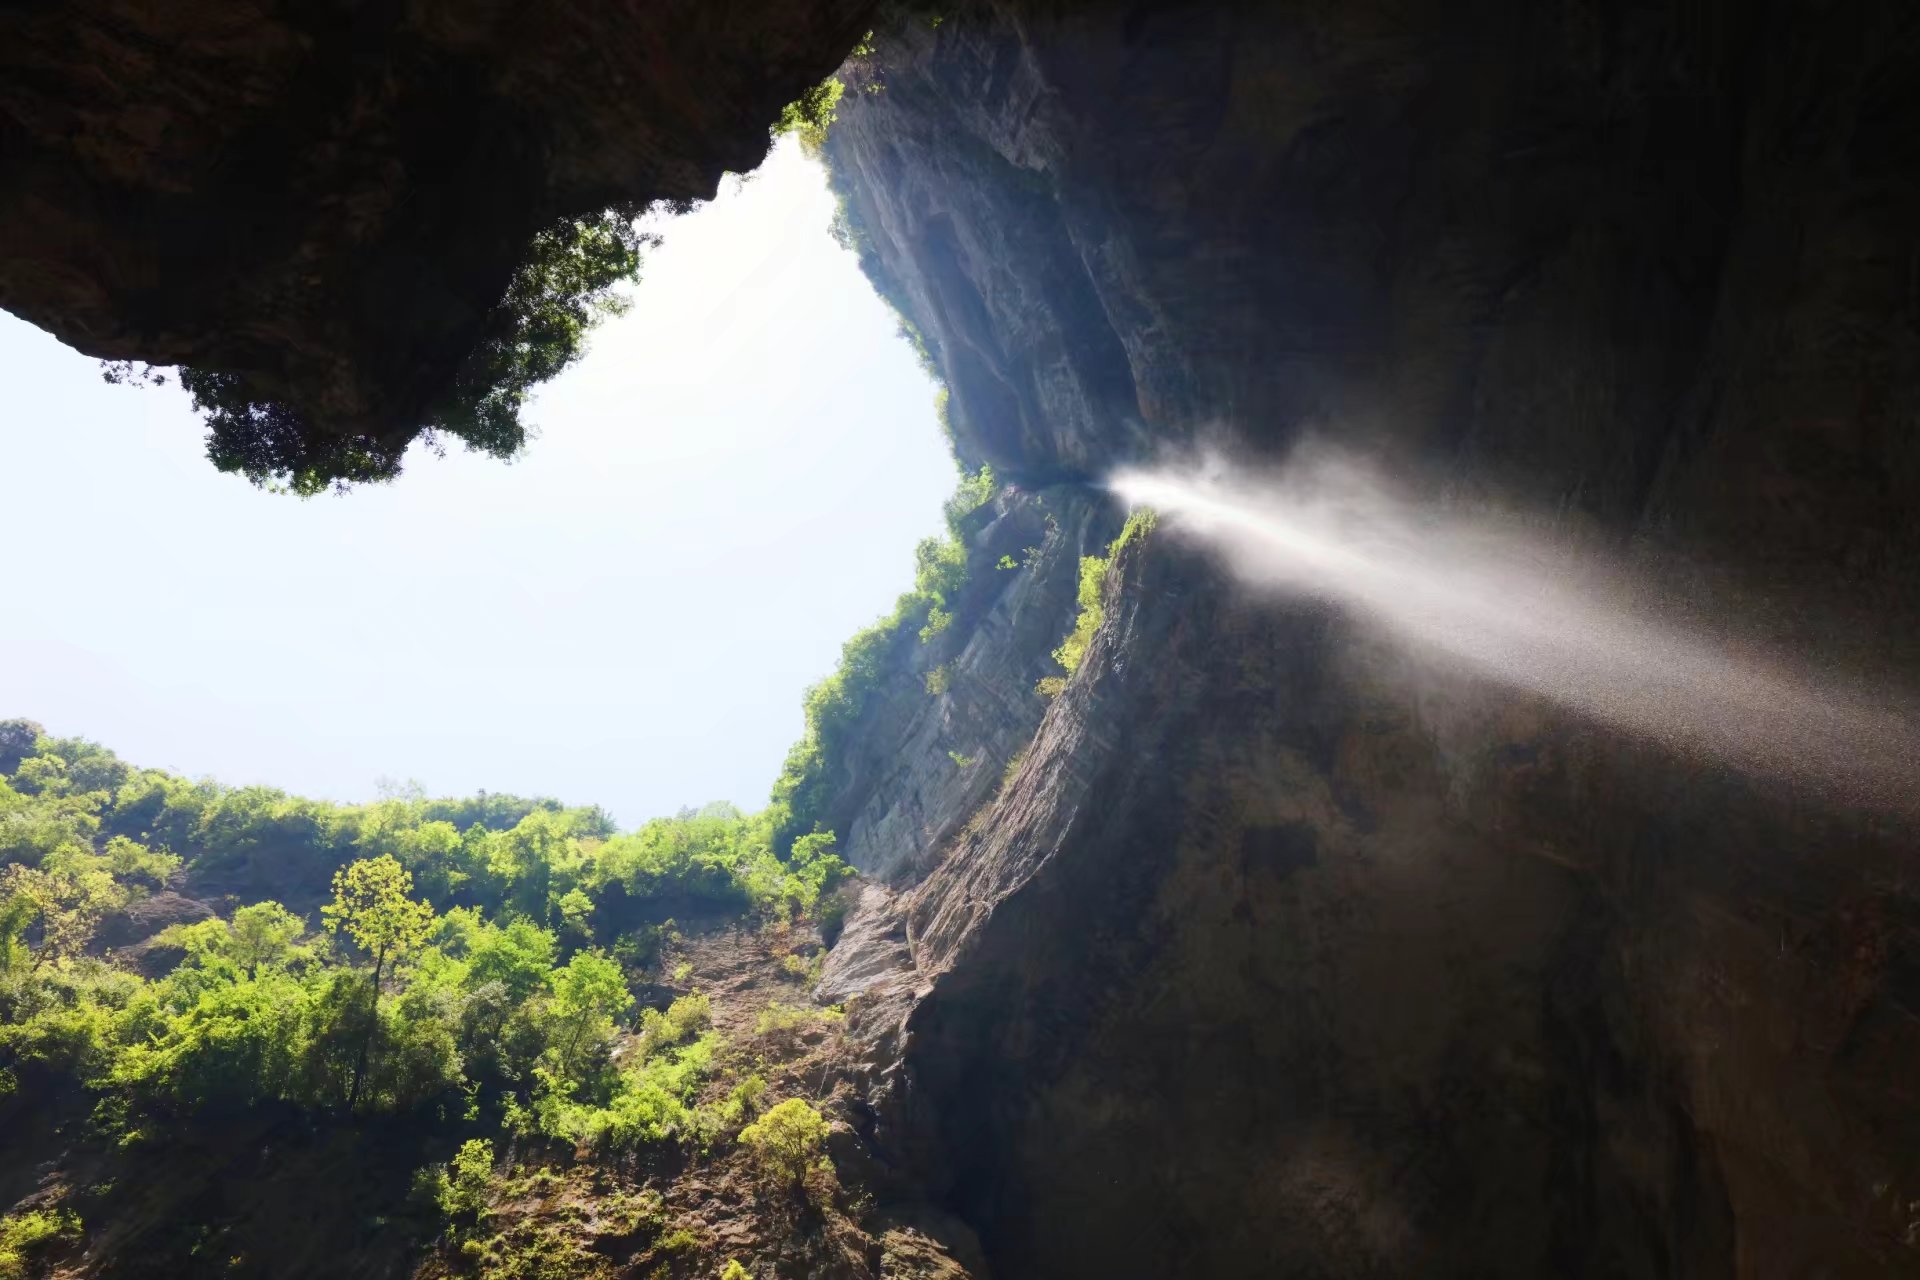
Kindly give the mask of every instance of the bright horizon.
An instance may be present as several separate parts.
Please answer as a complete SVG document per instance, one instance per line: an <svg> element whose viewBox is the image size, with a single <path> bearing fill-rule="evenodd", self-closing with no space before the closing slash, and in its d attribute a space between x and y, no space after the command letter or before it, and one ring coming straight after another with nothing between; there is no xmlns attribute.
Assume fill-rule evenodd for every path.
<svg viewBox="0 0 1920 1280"><path fill-rule="evenodd" d="M441 460L416 447L397 482L304 501L260 491L204 460L202 426L177 386L145 390L104 384L97 364L22 321L0 314L0 360L12 408L0 437L0 502L15 529L0 647L0 717L29 716L57 735L91 737L135 764L339 801L371 799L381 780L417 781L434 795L500 790L604 805L625 826L717 798L758 809L801 725L801 692L835 667L841 644L911 585L913 543L940 529L940 504L958 478L933 416L933 388L850 255L827 235L834 204L820 169L788 139L749 180L729 179L714 202L665 225L627 314L601 326L582 361L539 392L526 417L538 434L513 465L451 449Z"/></svg>

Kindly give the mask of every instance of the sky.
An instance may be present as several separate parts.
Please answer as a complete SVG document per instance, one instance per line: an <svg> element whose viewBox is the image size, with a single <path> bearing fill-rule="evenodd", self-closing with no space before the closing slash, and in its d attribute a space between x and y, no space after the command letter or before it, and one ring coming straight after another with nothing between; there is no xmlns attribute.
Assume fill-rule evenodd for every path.
<svg viewBox="0 0 1920 1280"><path fill-rule="evenodd" d="M834 208L821 171L786 139L752 177L727 180L715 201L663 226L627 315L604 324L583 360L541 391L526 416L538 435L511 465L452 449L443 460L417 450L396 482L307 500L266 493L204 461L202 426L179 389L108 386L94 361L0 312L0 506L11 534L0 573L0 717L28 716L58 735L96 739L133 763L343 802L372 798L383 783L417 782L434 795L500 790L604 805L624 826L719 798L758 809L801 725L802 690L834 669L841 644L911 585L913 544L937 530L957 473L933 416L933 389L886 308L826 230Z"/></svg>

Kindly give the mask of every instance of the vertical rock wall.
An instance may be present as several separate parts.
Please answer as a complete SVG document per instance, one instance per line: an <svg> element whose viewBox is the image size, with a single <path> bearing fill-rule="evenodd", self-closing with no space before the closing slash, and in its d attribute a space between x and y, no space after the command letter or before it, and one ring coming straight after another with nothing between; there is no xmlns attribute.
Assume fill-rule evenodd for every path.
<svg viewBox="0 0 1920 1280"><path fill-rule="evenodd" d="M973 1222L999 1275L1894 1276L1920 1270L1920 917L1912 829L1632 742L1523 697L1431 668L1328 608L1243 600L1203 557L1159 535L1119 557L1105 626L993 805L964 827L869 824L864 862L893 869L897 895L872 894L827 978L834 995L856 992L874 1148ZM1681 556L1696 587L1759 602L1770 635L1918 678L1920 446L1914 266L1920 249L1920 19L1899 4L1418 3L1064 6L1004 0L884 27L829 144L872 275L924 334L949 379L962 452L1016 478L1090 477L1168 444L1213 440L1269 458L1309 435L1337 439L1448 503L1512 502L1627 553Z"/></svg>

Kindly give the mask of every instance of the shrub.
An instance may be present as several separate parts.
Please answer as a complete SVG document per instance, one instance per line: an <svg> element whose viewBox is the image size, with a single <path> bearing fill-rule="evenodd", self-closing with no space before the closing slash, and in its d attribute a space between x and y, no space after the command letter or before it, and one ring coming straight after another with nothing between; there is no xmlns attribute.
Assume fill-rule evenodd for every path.
<svg viewBox="0 0 1920 1280"><path fill-rule="evenodd" d="M665 1012L650 1008L643 1012L637 1049L641 1057L650 1057L665 1048L682 1043L709 1025L711 1018L710 996L696 992L675 999Z"/></svg>
<svg viewBox="0 0 1920 1280"><path fill-rule="evenodd" d="M1104 618L1103 580L1110 561L1102 557L1083 557L1081 561L1078 594L1079 612L1073 629L1054 652L1053 657L1070 674L1078 669L1095 632Z"/></svg>
<svg viewBox="0 0 1920 1280"><path fill-rule="evenodd" d="M755 1036L784 1040L803 1039L810 1033L828 1028L844 1020L844 1011L838 1006L819 1007L787 1004L774 1000L756 1017Z"/></svg>
<svg viewBox="0 0 1920 1280"><path fill-rule="evenodd" d="M763 1176L797 1187L803 1183L807 1172L822 1149L829 1127L823 1115L803 1099L791 1098L772 1107L758 1120L741 1131L739 1141Z"/></svg>
<svg viewBox="0 0 1920 1280"><path fill-rule="evenodd" d="M763 1074L754 1073L735 1084L719 1107L719 1118L724 1125L738 1126L757 1113L768 1086Z"/></svg>
<svg viewBox="0 0 1920 1280"><path fill-rule="evenodd" d="M661 1052L613 1076L611 1094L604 1105L576 1101L549 1076L537 1091L530 1111L510 1107L507 1124L521 1130L533 1130L579 1144L599 1144L625 1148L671 1140L699 1138L698 1117L689 1104L701 1083L709 1076L722 1043L717 1033L706 1034L686 1045Z"/></svg>
<svg viewBox="0 0 1920 1280"><path fill-rule="evenodd" d="M415 1177L415 1194L429 1201L450 1220L477 1221L486 1214L495 1158L492 1143L483 1137L464 1142L447 1164L436 1164L420 1171Z"/></svg>
<svg viewBox="0 0 1920 1280"><path fill-rule="evenodd" d="M1152 510L1143 508L1130 516L1121 533L1109 546L1105 556L1081 558L1078 592L1079 611L1073 628L1052 655L1069 675L1078 670L1095 633L1104 620L1104 581L1107 570L1116 556L1127 543L1153 529L1154 517ZM1036 692L1051 699L1065 689L1067 676L1043 678L1036 686Z"/></svg>
<svg viewBox="0 0 1920 1280"><path fill-rule="evenodd" d="M441 1202L445 1212L478 1215L484 1212L494 1164L494 1150L491 1142L483 1137L464 1142L451 1161L447 1197Z"/></svg>
<svg viewBox="0 0 1920 1280"><path fill-rule="evenodd" d="M818 157L825 143L827 133L835 119L846 86L836 78L830 77L805 91L799 99L785 107L772 129L774 136L792 134L797 137L803 151L813 157Z"/></svg>
<svg viewBox="0 0 1920 1280"><path fill-rule="evenodd" d="M80 1219L70 1211L41 1209L10 1216L0 1221L0 1280L24 1280L29 1274L29 1266L34 1256L55 1240L78 1237L81 1229Z"/></svg>
<svg viewBox="0 0 1920 1280"><path fill-rule="evenodd" d="M654 1251L667 1254L679 1254L693 1252L701 1246L701 1237L689 1228L682 1226L674 1229L660 1236L654 1243Z"/></svg>
<svg viewBox="0 0 1920 1280"><path fill-rule="evenodd" d="M780 961L780 969L783 977L807 985L818 982L824 967L824 951L809 957L796 953L783 956Z"/></svg>

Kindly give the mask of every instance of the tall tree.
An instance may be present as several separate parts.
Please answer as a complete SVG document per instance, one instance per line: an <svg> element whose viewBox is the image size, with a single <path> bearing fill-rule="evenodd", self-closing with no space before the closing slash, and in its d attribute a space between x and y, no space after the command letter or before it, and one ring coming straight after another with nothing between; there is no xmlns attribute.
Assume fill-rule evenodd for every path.
<svg viewBox="0 0 1920 1280"><path fill-rule="evenodd" d="M634 1001L619 965L600 951L583 951L575 954L566 966L553 973L554 1010L566 1037L559 1050L558 1058L563 1070L572 1075L578 1074L575 1052L590 1031L598 1031L602 1037L612 1031L612 1021L633 1005Z"/></svg>
<svg viewBox="0 0 1920 1280"><path fill-rule="evenodd" d="M230 924L230 948L234 962L250 978L257 976L261 969L281 964L292 951L304 928L303 921L279 903L266 900L236 910Z"/></svg>
<svg viewBox="0 0 1920 1280"><path fill-rule="evenodd" d="M330 933L346 932L355 943L374 957L369 1017L356 1058L346 1108L350 1114L357 1105L379 1022L379 1004L382 980L388 962L424 944L435 918L429 904L411 899L412 875L392 855L383 855L377 858L359 860L339 869L333 877L334 900L321 908L324 925Z"/></svg>
<svg viewBox="0 0 1920 1280"><path fill-rule="evenodd" d="M0 774L12 774L23 759L36 753L36 743L45 731L37 723L22 719L0 720Z"/></svg>
<svg viewBox="0 0 1920 1280"><path fill-rule="evenodd" d="M30 953L35 971L49 959L67 959L83 953L104 913L124 905L128 894L106 870L86 865L55 871L14 863L0 870L0 970L13 968ZM36 922L40 927L40 946L31 949L26 942L28 932Z"/></svg>

